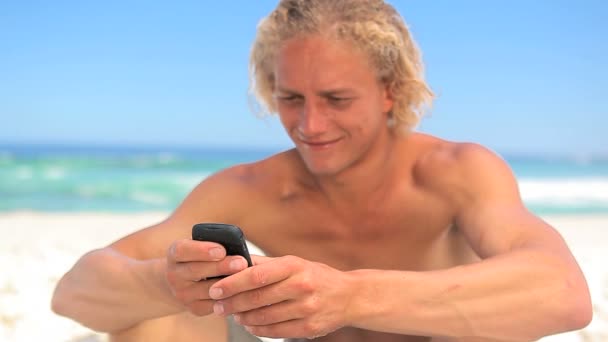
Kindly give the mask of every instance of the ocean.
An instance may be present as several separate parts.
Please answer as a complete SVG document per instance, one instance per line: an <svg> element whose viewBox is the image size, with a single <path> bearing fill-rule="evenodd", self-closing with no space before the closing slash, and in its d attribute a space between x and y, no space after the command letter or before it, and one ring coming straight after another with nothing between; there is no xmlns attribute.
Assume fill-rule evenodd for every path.
<svg viewBox="0 0 608 342"><path fill-rule="evenodd" d="M235 164L252 161L268 156L280 150L167 148L153 147L131 147L35 145L0 145L0 212L23 211L64 212L115 212L172 211L197 184L212 173ZM608 158L577 158L538 156L508 156L504 156L516 175L524 201L528 208L538 214L582 213L608 213Z"/></svg>

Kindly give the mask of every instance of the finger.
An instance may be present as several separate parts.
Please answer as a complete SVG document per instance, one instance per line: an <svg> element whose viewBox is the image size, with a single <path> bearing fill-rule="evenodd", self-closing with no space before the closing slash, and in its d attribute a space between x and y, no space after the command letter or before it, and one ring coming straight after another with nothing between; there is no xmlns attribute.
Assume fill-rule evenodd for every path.
<svg viewBox="0 0 608 342"><path fill-rule="evenodd" d="M217 301L216 310L225 314L241 313L274 305L295 299L301 296L304 290L301 286L286 281L282 281L262 287L239 293L228 298Z"/></svg>
<svg viewBox="0 0 608 342"><path fill-rule="evenodd" d="M210 300L208 294L209 288L218 280L206 280L208 281L193 282L189 283L189 285L175 292L175 296L181 303L185 305L189 305L197 301L206 300ZM213 303L210 305L213 306Z"/></svg>
<svg viewBox="0 0 608 342"><path fill-rule="evenodd" d="M198 241L187 239L183 239L174 242L169 248L167 252L167 256L168 260L175 262L204 261L218 261L226 256L226 252L223 246L214 242Z"/></svg>
<svg viewBox="0 0 608 342"><path fill-rule="evenodd" d="M174 272L176 278L187 281L197 281L204 279L225 275L231 275L247 268L247 262L242 256L229 256L219 261L214 262L202 261L182 262L171 265L171 271Z"/></svg>
<svg viewBox="0 0 608 342"><path fill-rule="evenodd" d="M213 307L214 301L210 300L201 300L190 303L186 306L190 312L191 312L196 315L201 316L205 316L210 314L213 313Z"/></svg>
<svg viewBox="0 0 608 342"><path fill-rule="evenodd" d="M279 303L232 315L236 322L242 325L251 326L269 325L301 318L305 317L308 314L302 310L301 306L294 301L285 301Z"/></svg>
<svg viewBox="0 0 608 342"><path fill-rule="evenodd" d="M214 299L222 299L227 298L239 293L248 291L270 285L288 278L291 273L291 264L283 262L277 262L278 258L272 261L250 267L229 277L223 279L214 285L210 290L210 297Z"/></svg>
<svg viewBox="0 0 608 342"><path fill-rule="evenodd" d="M291 298L282 293L277 287L280 287L280 283L272 284L272 285L243 292L228 298L218 301L214 307L214 311L217 313L226 315L236 313L240 313L265 307L273 304L277 304Z"/></svg>

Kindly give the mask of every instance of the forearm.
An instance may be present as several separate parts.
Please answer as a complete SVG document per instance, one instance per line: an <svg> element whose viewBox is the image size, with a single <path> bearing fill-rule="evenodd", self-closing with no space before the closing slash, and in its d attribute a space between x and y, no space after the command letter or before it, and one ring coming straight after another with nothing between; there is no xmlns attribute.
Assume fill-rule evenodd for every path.
<svg viewBox="0 0 608 342"><path fill-rule="evenodd" d="M354 315L351 319L354 326L366 329L404 334L462 337L482 337L510 341L520 341L533 340L545 335L578 328L589 320L586 284L576 264L557 256L528 249L484 260L478 263L444 270L424 272L378 271L364 270L351 272L358 291L354 296L352 308Z"/></svg>
<svg viewBox="0 0 608 342"><path fill-rule="evenodd" d="M165 259L157 259L140 261L125 256L109 248L105 248L91 252L82 257L70 271L60 280L54 293L52 307L55 312L73 319L95 330L107 332L117 332L133 326L142 321L183 311L182 307L173 298L164 278Z"/></svg>

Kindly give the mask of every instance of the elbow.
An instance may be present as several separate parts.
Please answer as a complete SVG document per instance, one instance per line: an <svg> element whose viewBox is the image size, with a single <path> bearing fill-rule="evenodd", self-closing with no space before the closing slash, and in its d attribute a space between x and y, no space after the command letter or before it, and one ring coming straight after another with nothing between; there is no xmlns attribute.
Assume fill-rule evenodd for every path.
<svg viewBox="0 0 608 342"><path fill-rule="evenodd" d="M60 281L53 294L51 301L51 311L57 315L68 318L93 331L104 333L113 333L112 327L103 325L98 321L84 314L82 310L82 303L79 302L78 294L69 289L70 285L65 283L70 281L64 281L64 284Z"/></svg>
<svg viewBox="0 0 608 342"><path fill-rule="evenodd" d="M51 310L56 314L62 316L67 316L68 310L68 305L69 301L65 297L66 295L63 290L62 286L62 282L60 281L54 291L51 301Z"/></svg>
<svg viewBox="0 0 608 342"><path fill-rule="evenodd" d="M71 272L71 271L67 273L60 279L55 288L51 300L51 309L55 314L73 319L76 319L75 311L78 304L74 287L71 283L73 282Z"/></svg>
<svg viewBox="0 0 608 342"><path fill-rule="evenodd" d="M593 310L590 293L585 279L581 272L577 270L577 272L570 272L565 278L563 282L564 286L561 298L555 298L561 303L559 312L562 324L560 331L569 331L582 329L589 325L593 317Z"/></svg>
<svg viewBox="0 0 608 342"><path fill-rule="evenodd" d="M60 279L55 288L51 299L50 308L56 314L73 320L90 329L101 332L109 332L111 327L105 326L100 322L106 321L99 318L97 310L91 308L92 303L92 299L89 288L91 288L87 275L83 275L79 270L96 269L94 265L103 261L104 255L96 251L92 251L82 256L70 271L69 271Z"/></svg>
<svg viewBox="0 0 608 342"><path fill-rule="evenodd" d="M566 323L568 327L568 330L579 330L584 328L591 323L593 316L593 309L588 289L585 287L578 290L577 293L573 294L571 299L565 302L569 303L568 308L564 308L564 314L566 317Z"/></svg>
<svg viewBox="0 0 608 342"><path fill-rule="evenodd" d="M70 283L70 274L68 273L59 281L53 293L50 304L51 308L51 311L57 315L68 318L83 324L79 318L78 309L80 305L78 301L78 295L72 287Z"/></svg>
<svg viewBox="0 0 608 342"><path fill-rule="evenodd" d="M69 277L68 273L58 284L54 291L50 304L52 312L56 314L70 319L80 324L85 327L98 332L109 333L111 332L109 327L104 326L83 312L83 304L80 300L79 295L75 290L71 289L70 280L64 278Z"/></svg>
<svg viewBox="0 0 608 342"><path fill-rule="evenodd" d="M100 327L93 326L87 322L83 309L82 297L79 293L78 287L70 271L63 276L55 288L51 300L50 307L52 312L56 314L73 320L86 327L97 331L101 331Z"/></svg>
<svg viewBox="0 0 608 342"><path fill-rule="evenodd" d="M534 341L547 336L572 331L583 329L591 323L593 316L593 311L590 293L584 275L576 263L569 260L565 261L561 259L554 258L537 274L542 274L543 281L538 283L537 294L534 296L540 305L536 307L538 320L529 334L520 336Z"/></svg>

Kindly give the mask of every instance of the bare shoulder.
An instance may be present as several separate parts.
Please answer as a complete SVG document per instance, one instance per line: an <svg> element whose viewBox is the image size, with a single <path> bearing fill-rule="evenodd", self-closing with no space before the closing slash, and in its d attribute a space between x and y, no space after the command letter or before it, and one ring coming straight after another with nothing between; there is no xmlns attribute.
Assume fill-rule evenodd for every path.
<svg viewBox="0 0 608 342"><path fill-rule="evenodd" d="M458 203L465 201L470 201L487 196L515 199L519 199L519 195L516 180L511 169L506 161L493 151L479 144L466 142L453 142L421 134L419 138L421 147L413 169L414 177L418 184L432 191L438 192L449 197Z"/></svg>
<svg viewBox="0 0 608 342"><path fill-rule="evenodd" d="M206 220L221 222L241 222L243 218L272 199L278 190L279 180L288 177L289 152L283 152L259 161L234 166L216 173L202 181L186 198L172 216L191 218L199 221Z"/></svg>
<svg viewBox="0 0 608 342"><path fill-rule="evenodd" d="M141 259L163 256L167 248L174 240L190 238L192 226L197 223L204 222L219 222L239 225L249 215L253 212L259 212L273 198L273 194L277 191L277 181L286 173L284 164L290 153L281 153L256 162L237 165L222 170L202 180L186 197L170 216L164 221L136 232L114 243L112 247L127 255Z"/></svg>

